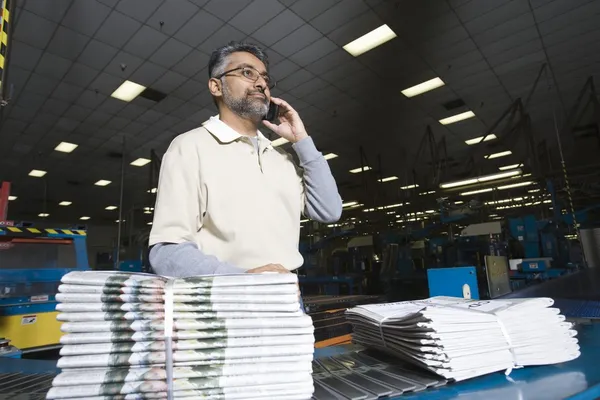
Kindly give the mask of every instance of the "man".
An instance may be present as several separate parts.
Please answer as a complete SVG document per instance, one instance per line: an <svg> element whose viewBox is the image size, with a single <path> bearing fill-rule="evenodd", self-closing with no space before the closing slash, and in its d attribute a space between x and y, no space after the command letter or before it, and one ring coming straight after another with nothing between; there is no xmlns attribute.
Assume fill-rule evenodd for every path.
<svg viewBox="0 0 600 400"><path fill-rule="evenodd" d="M284 100L271 97L270 90L275 84L268 74L268 58L258 46L236 43L231 43L214 51L210 59L208 88L219 111L219 116L210 118L203 126L183 134L174 139L163 158L150 240L150 262L156 274L181 277L205 274L288 272L302 266L303 260L298 250L301 213L319 222L336 222L342 213L342 202L328 164L309 136L298 113ZM291 142L300 162L301 169L296 166L291 156L281 149L274 148L258 129L264 126ZM279 106L279 124L263 121L271 101Z"/></svg>

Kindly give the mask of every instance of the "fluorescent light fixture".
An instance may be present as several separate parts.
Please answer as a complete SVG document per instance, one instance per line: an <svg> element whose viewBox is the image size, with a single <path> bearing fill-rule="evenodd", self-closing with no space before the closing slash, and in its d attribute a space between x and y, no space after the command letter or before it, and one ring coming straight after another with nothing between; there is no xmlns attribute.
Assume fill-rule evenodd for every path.
<svg viewBox="0 0 600 400"><path fill-rule="evenodd" d="M110 184L111 182L112 181L104 180L100 180L96 182L95 185L100 186L106 186Z"/></svg>
<svg viewBox="0 0 600 400"><path fill-rule="evenodd" d="M445 83L438 77L429 80L422 83L408 88L404 90L402 90L402 94L409 98L416 96L421 94L435 89L445 85Z"/></svg>
<svg viewBox="0 0 600 400"><path fill-rule="evenodd" d="M356 201L350 201L352 202L347 202L342 204L343 207L348 207L353 206L359 203Z"/></svg>
<svg viewBox="0 0 600 400"><path fill-rule="evenodd" d="M498 187L497 189L500 190L508 189L513 188L519 187L528 186L534 183L535 182L529 181L525 181L527 182L522 182Z"/></svg>
<svg viewBox="0 0 600 400"><path fill-rule="evenodd" d="M425 213L435 213L435 210L426 210Z"/></svg>
<svg viewBox="0 0 600 400"><path fill-rule="evenodd" d="M299 223L304 223L309 221L309 219L304 219L299 221L301 222Z"/></svg>
<svg viewBox="0 0 600 400"><path fill-rule="evenodd" d="M540 191L542 189L536 188L538 189L532 189L528 190L528 193L535 193Z"/></svg>
<svg viewBox="0 0 600 400"><path fill-rule="evenodd" d="M333 159L338 157L338 155L333 153L329 153L325 155L324 154L324 159L327 160Z"/></svg>
<svg viewBox="0 0 600 400"><path fill-rule="evenodd" d="M517 175L521 173L521 169L516 169L508 171L469 179L460 181L445 183L440 185L440 187L446 189L454 187L469 185L481 182L485 182L493 180L500 179Z"/></svg>
<svg viewBox="0 0 600 400"><path fill-rule="evenodd" d="M73 203L69 201L62 201L58 204L61 206L69 206Z"/></svg>
<svg viewBox="0 0 600 400"><path fill-rule="evenodd" d="M114 222L119 223L119 220L118 219ZM121 222L126 222L126 220L121 220Z"/></svg>
<svg viewBox="0 0 600 400"><path fill-rule="evenodd" d="M129 165L140 167L144 166L151 162L151 160L144 158L138 158Z"/></svg>
<svg viewBox="0 0 600 400"><path fill-rule="evenodd" d="M79 218L81 219L79 220L89 220L92 218L88 216L83 216Z"/></svg>
<svg viewBox="0 0 600 400"><path fill-rule="evenodd" d="M398 36L385 24L343 46L344 51L345 50L353 56L356 57L377 47Z"/></svg>
<svg viewBox="0 0 600 400"><path fill-rule="evenodd" d="M148 222L147 225L153 225L153 222Z"/></svg>
<svg viewBox="0 0 600 400"><path fill-rule="evenodd" d="M116 98L123 101L130 102L143 92L146 88L146 87L131 81L127 80L111 94L111 97Z"/></svg>
<svg viewBox="0 0 600 400"><path fill-rule="evenodd" d="M488 155L485 156L486 159L492 159L510 155L513 153L509 150L507 151L505 151Z"/></svg>
<svg viewBox="0 0 600 400"><path fill-rule="evenodd" d="M482 136L467 140L464 142L468 145L472 145L480 143L484 137L485 136ZM490 134L485 137L484 142L496 139L498 138L494 135L496 134Z"/></svg>
<svg viewBox="0 0 600 400"><path fill-rule="evenodd" d="M513 169L515 170L511 170L504 172L502 172L495 174L483 176L478 178L478 182L484 182L510 177L521 174L521 170L517 169Z"/></svg>
<svg viewBox="0 0 600 400"><path fill-rule="evenodd" d="M499 167L499 170L505 171L503 170L508 170L516 168L519 168L523 166L523 164L511 164L513 165L502 166L504 167Z"/></svg>
<svg viewBox="0 0 600 400"><path fill-rule="evenodd" d="M9 196L8 199L9 201L13 201L17 200L18 197L16 196Z"/></svg>
<svg viewBox="0 0 600 400"><path fill-rule="evenodd" d="M383 183L386 182L397 180L399 178L396 176L388 176L390 177L383 178L378 180L378 181Z"/></svg>
<svg viewBox="0 0 600 400"><path fill-rule="evenodd" d="M62 142L55 148L55 152L56 151L67 153L70 153L75 150L78 146L77 144L74 144L66 142Z"/></svg>
<svg viewBox="0 0 600 400"><path fill-rule="evenodd" d="M45 218L49 216L51 214L45 213L41 213L37 215L39 216L37 217Z"/></svg>
<svg viewBox="0 0 600 400"><path fill-rule="evenodd" d="M464 204L464 201L457 201L453 204L457 205Z"/></svg>
<svg viewBox="0 0 600 400"><path fill-rule="evenodd" d="M474 117L475 115L472 111L468 111L452 116L439 120L440 124L444 125L448 125L457 122L465 120Z"/></svg>
<svg viewBox="0 0 600 400"><path fill-rule="evenodd" d="M273 141L271 141L271 146L273 147L277 147L285 144L289 142L289 141L284 138L281 137Z"/></svg>
<svg viewBox="0 0 600 400"><path fill-rule="evenodd" d="M30 171L29 176L36 177L41 177L45 176L47 172L42 170L37 170L35 169Z"/></svg>
<svg viewBox="0 0 600 400"><path fill-rule="evenodd" d="M409 185L401 187L400 188L400 189L405 190L411 189L419 187L419 185L417 184L411 184L413 185Z"/></svg>
<svg viewBox="0 0 600 400"><path fill-rule="evenodd" d="M488 189L483 189L472 191L460 193L461 196L465 196L477 194L482 193L490 192L494 189L490 188L486 188Z"/></svg>
<svg viewBox="0 0 600 400"><path fill-rule="evenodd" d="M358 173L366 171L373 169L372 168L368 166L363 166L365 167L361 167L353 169L348 172L352 173Z"/></svg>
<svg viewBox="0 0 600 400"><path fill-rule="evenodd" d="M477 178L472 178L470 179L446 183L440 185L441 188L446 189L454 187L463 186L477 183L478 182Z"/></svg>
<svg viewBox="0 0 600 400"><path fill-rule="evenodd" d="M117 206L108 206L104 209L111 211L117 209Z"/></svg>
<svg viewBox="0 0 600 400"><path fill-rule="evenodd" d="M157 193L157 188L153 188L149 190L146 192L154 194Z"/></svg>

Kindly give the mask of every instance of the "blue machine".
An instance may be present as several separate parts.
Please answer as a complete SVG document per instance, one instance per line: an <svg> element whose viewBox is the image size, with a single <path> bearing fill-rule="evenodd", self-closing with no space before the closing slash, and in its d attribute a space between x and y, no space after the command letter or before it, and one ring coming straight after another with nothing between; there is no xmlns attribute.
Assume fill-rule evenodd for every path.
<svg viewBox="0 0 600 400"><path fill-rule="evenodd" d="M0 338L10 339L12 345L24 351L32 351L58 345L61 334L60 322L56 321L55 298L61 278L68 272L76 270L88 270L89 266L86 243L86 231L79 229L46 229L14 225L0 227Z"/></svg>
<svg viewBox="0 0 600 400"><path fill-rule="evenodd" d="M427 270L429 289L429 297L440 296L446 296L476 299L480 299L478 284L476 267L472 266L465 267L445 268L433 268Z"/></svg>

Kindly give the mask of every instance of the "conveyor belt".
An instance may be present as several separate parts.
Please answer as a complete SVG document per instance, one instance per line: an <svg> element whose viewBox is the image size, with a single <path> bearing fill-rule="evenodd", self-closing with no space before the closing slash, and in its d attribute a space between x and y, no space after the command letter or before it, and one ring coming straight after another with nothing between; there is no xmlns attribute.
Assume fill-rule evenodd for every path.
<svg viewBox="0 0 600 400"><path fill-rule="evenodd" d="M559 308L562 314L571 319L600 319L600 270L591 269L587 269L575 273L525 288L501 297L504 298L548 297L555 300L555 307Z"/></svg>
<svg viewBox="0 0 600 400"><path fill-rule="evenodd" d="M41 400L45 399L46 394L50 388L54 375L48 374L34 374L12 373L0 373L0 400ZM10 362L9 358L1 362Z"/></svg>

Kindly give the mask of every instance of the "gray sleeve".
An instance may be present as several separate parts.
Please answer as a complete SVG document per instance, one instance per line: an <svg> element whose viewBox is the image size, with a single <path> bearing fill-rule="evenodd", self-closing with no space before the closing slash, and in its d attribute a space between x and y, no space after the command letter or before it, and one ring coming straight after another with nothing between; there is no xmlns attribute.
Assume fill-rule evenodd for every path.
<svg viewBox="0 0 600 400"><path fill-rule="evenodd" d="M324 223L333 223L340 219L342 212L342 201L338 191L337 185L329 167L328 163L323 156L316 148L312 139L308 137L292 145L300 160L300 165L304 170L303 178L304 182L306 198L305 215L314 220Z"/></svg>
<svg viewBox="0 0 600 400"><path fill-rule="evenodd" d="M154 273L164 276L177 277L187 277L199 275L218 275L238 273L244 273L245 270L220 261L214 256L204 254L195 243L188 242L178 244L170 243L159 243L155 245L150 249L149 258L150 264Z"/></svg>

